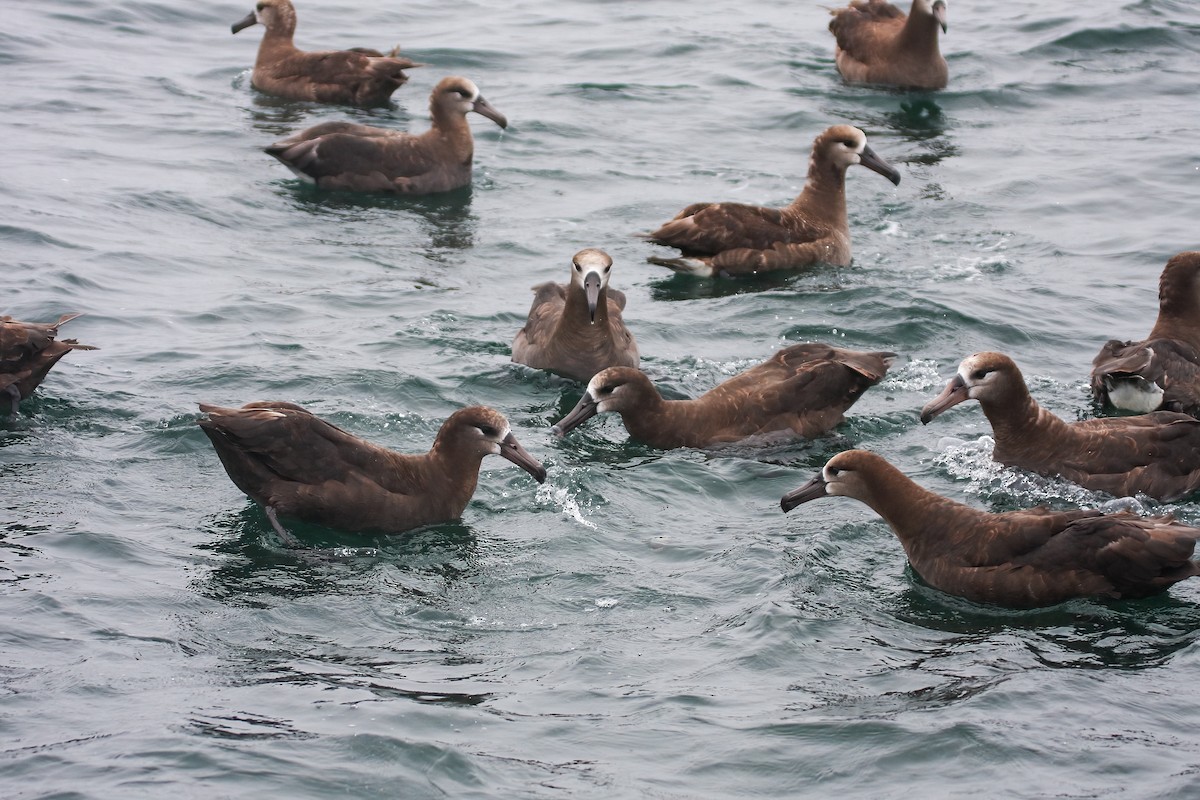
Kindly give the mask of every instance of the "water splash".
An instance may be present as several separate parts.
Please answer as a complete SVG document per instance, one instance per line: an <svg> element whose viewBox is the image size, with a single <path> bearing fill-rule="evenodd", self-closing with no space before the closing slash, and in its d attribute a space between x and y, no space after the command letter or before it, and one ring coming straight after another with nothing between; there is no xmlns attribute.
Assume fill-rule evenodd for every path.
<svg viewBox="0 0 1200 800"><path fill-rule="evenodd" d="M591 522L584 517L580 506L570 490L566 488L543 484L536 490L535 499L539 504L557 507L564 516L582 525L590 530L598 530L597 524Z"/></svg>
<svg viewBox="0 0 1200 800"><path fill-rule="evenodd" d="M880 382L880 387L893 391L903 390L917 392L927 392L939 389L944 385L946 379L939 374L937 361L926 359L915 359L890 370L884 380Z"/></svg>
<svg viewBox="0 0 1200 800"><path fill-rule="evenodd" d="M1036 505L1071 506L1097 509L1109 513L1125 510L1144 516L1167 513L1170 509L1143 496L1114 498L1106 494L1092 491L1059 477L1045 477L1021 469L1004 466L992 458L994 439L985 435L974 441L946 437L939 440L936 448L942 452L933 461L954 477L968 482L967 491L1006 506L1025 507Z"/></svg>

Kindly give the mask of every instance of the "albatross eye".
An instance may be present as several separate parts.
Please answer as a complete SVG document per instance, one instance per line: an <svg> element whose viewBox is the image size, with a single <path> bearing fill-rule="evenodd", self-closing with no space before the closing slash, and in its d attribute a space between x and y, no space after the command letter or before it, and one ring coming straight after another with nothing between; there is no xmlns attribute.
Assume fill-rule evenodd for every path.
<svg viewBox="0 0 1200 800"><path fill-rule="evenodd" d="M984 369L979 369L971 373L971 379L977 381L982 380L988 375L988 371Z"/></svg>
<svg viewBox="0 0 1200 800"><path fill-rule="evenodd" d="M490 425L480 425L479 430L486 436L492 438L496 437L498 434L498 430Z"/></svg>

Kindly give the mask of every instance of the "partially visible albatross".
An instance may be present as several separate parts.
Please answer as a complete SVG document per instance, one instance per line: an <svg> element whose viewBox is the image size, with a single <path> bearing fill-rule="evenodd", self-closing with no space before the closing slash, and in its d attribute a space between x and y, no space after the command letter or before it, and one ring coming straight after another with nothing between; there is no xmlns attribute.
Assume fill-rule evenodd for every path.
<svg viewBox="0 0 1200 800"><path fill-rule="evenodd" d="M1144 413L1158 409L1170 410L1200 416L1200 251L1187 251L1173 256L1162 271L1159 286L1159 312L1150 334L1142 341L1109 340L1094 359L1091 380L1092 391L1097 400L1122 410Z"/></svg>
<svg viewBox="0 0 1200 800"><path fill-rule="evenodd" d="M11 414L16 415L20 401L30 396L55 364L71 350L96 350L93 346L80 344L74 339L57 339L58 327L81 315L73 313L62 315L55 323L35 323L18 321L10 316L0 316L0 398L9 397Z"/></svg>
<svg viewBox="0 0 1200 800"><path fill-rule="evenodd" d="M944 34L947 29L946 0L914 0L907 16L895 6L885 0L855 0L847 7L833 10L829 28L837 40L835 55L837 68L845 80L852 83L878 84L916 90L935 90L944 88L948 81L948 66L939 49L939 28Z"/></svg>

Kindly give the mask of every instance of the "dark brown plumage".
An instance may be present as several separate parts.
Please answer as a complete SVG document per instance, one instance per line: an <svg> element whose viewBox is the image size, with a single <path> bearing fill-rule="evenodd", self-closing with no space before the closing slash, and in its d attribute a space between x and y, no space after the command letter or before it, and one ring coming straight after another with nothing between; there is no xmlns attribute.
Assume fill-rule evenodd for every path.
<svg viewBox="0 0 1200 800"><path fill-rule="evenodd" d="M533 287L535 295L525 326L517 333L512 345L512 361L538 369L545 369L563 376L586 382L599 370L612 366L638 367L640 354L633 336L623 323L622 314L626 301L624 293L608 287L613 259L601 249L586 248L573 256L570 281L566 284L547 282Z"/></svg>
<svg viewBox="0 0 1200 800"><path fill-rule="evenodd" d="M665 400L644 373L629 367L610 368L595 374L577 405L552 428L560 437L597 413L619 412L631 436L656 448L710 447L777 432L809 439L824 434L843 421L845 411L884 376L895 354L888 352L857 352L814 343L793 345L776 353L772 358L726 381L695 400Z"/></svg>
<svg viewBox="0 0 1200 800"><path fill-rule="evenodd" d="M50 370L64 355L72 350L96 350L96 347L80 344L74 339L57 340L58 327L79 316L79 314L65 314L55 323L43 324L18 321L9 316L0 316L0 399L7 396L12 415L16 414L21 400L31 395Z"/></svg>
<svg viewBox="0 0 1200 800"><path fill-rule="evenodd" d="M922 409L921 422L926 423L949 408L968 399L977 399L991 424L996 442L993 455L997 462L1049 476L1059 475L1089 489L1125 496L1140 492L1163 501L1174 501L1200 489L1200 420L1181 413L1164 411L1138 416L1092 419L1068 423L1040 407L1030 395L1019 368L1008 356L986 351L966 358L943 392Z"/></svg>
<svg viewBox="0 0 1200 800"><path fill-rule="evenodd" d="M404 194L427 194L452 190L471 184L474 141L465 114L474 111L487 117L504 129L508 121L482 97L474 83L464 77L448 77L441 80L431 93L430 106L432 128L420 135L346 122L334 122L318 124L267 147L265 151L279 160L300 178L323 189L394 192Z"/></svg>
<svg viewBox="0 0 1200 800"><path fill-rule="evenodd" d="M815 479L781 497L781 506L786 513L797 505L826 496L847 496L867 504L886 521L898 537L915 572L940 591L981 603L1017 609L1048 606L1079 597L1138 598L1156 594L1177 582L1200 574L1200 566L1191 560L1200 529L1182 525L1170 517L1143 518L1127 512L1108 514L1092 510L1054 511L1041 507L1002 513L985 513L921 488L877 454L854 449L834 456Z"/></svg>
<svg viewBox="0 0 1200 800"><path fill-rule="evenodd" d="M850 125L834 125L814 140L806 182L798 198L782 209L731 203L699 203L688 206L669 222L645 237L651 242L680 249L683 257L667 259L653 257L650 261L679 271L702 275L739 275L801 267L820 262L846 267L852 259L845 198L845 174L848 167L859 163L899 185L900 174L871 150L862 131Z"/></svg>
<svg viewBox="0 0 1200 800"><path fill-rule="evenodd" d="M910 89L935 90L944 88L948 81L948 64L939 51L938 28L944 33L946 29L946 0L914 0L907 16L895 6L883 0L853 0L848 7L834 10L829 28L837 40L835 55L838 70L846 81L854 83L880 84Z"/></svg>
<svg viewBox="0 0 1200 800"><path fill-rule="evenodd" d="M1200 251L1181 252L1170 259L1161 274L1159 289L1160 310L1149 337L1139 342L1111 340L1105 344L1094 360L1091 376L1092 391L1097 400L1123 410L1145 413L1160 408L1200 416Z"/></svg>
<svg viewBox="0 0 1200 800"><path fill-rule="evenodd" d="M201 404L200 409L208 415L197 421L211 441L232 482L264 508L273 526L288 543L295 541L278 522L277 514L349 531L399 533L422 525L458 519L474 492L481 461L487 454L499 454L528 472L541 484L547 471L515 439L504 416L489 407L475 406L458 410L444 422L428 454L404 455L359 439L294 404L283 402L254 402L237 409Z"/></svg>
<svg viewBox="0 0 1200 800"><path fill-rule="evenodd" d="M288 99L369 107L387 104L393 92L409 79L404 70L424 65L391 54L387 56L366 47L346 50L305 52L297 49L292 41L297 21L295 10L290 0L259 0L254 11L231 27L233 34L260 22L266 29L260 45L251 80L253 86L263 92Z"/></svg>

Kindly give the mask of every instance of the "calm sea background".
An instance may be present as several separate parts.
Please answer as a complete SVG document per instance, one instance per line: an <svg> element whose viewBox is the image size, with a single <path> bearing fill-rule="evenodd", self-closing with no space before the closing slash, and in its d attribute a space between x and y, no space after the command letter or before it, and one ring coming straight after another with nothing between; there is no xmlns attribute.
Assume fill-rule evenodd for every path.
<svg viewBox="0 0 1200 800"><path fill-rule="evenodd" d="M997 348L1018 360L1038 401L1069 420L1094 414L1085 386L1091 359L1106 338L1143 337L1157 312L1156 280L1169 255L1200 246L1200 5L1186 0L949 3L949 90L921 96L841 84L824 3L559 2L299 0L298 44L305 49L396 44L423 63L389 108L367 111L268 99L248 85L261 27L229 35L253 4L4 0L0 91L0 311L30 321L85 311L62 332L103 349L69 354L15 419L0 419L0 792L7 798L253 797L722 798L832 797L1197 798L1200 786L1200 580L1141 602L1080 601L1026 614L997 611L936 593L914 578L891 531L863 505L837 498L781 515L777 500L843 448L876 449L922 484L981 508L1122 505L1112 498L994 466L979 406L968 404L922 428L916 414L970 352ZM565 279L571 254L588 245L608 250L647 371L671 396L695 395L794 341L900 352L891 373L829 438L766 450L660 451L631 441L611 414L558 441L547 428L579 398L580 385L508 362L536 282ZM283 549L260 510L230 483L196 422L198 401L234 405L257 399L295 400L360 436L410 453L426 450L443 418L470 402L496 406L551 474L542 488L506 461L489 459L463 520L388 539L296 526L322 559ZM840 121L862 126L873 148L904 173L899 187L856 167L846 179L855 263L744 283L675 277L645 259L660 250L636 238L696 200L786 204L801 188L813 137ZM478 115L472 189L422 200L321 193L301 184L260 148L311 123L342 118L421 132L433 83L449 73L469 76L512 123L505 133ZM1142 499L1123 504L1200 524L1200 502L1164 505Z"/></svg>

